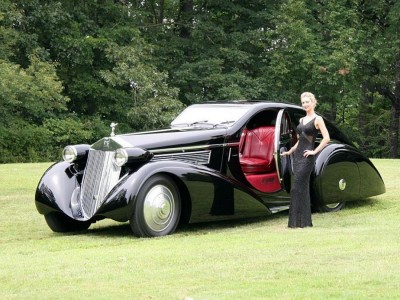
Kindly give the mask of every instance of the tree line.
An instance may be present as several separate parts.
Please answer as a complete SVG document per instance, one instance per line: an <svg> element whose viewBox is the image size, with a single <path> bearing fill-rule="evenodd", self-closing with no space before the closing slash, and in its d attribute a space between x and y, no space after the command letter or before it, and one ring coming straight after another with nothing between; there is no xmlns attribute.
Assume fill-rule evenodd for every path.
<svg viewBox="0 0 400 300"><path fill-rule="evenodd" d="M128 132L168 126L173 117L187 105L212 100L244 99L251 100L274 100L299 104L299 96L304 90L315 93L320 103L317 109L340 127L367 156L397 158L399 154L400 77L400 1L336 0L132 0L2 0L0 7L0 163L58 160L61 149L68 144L92 142L110 133L109 123L119 122L118 132Z"/></svg>

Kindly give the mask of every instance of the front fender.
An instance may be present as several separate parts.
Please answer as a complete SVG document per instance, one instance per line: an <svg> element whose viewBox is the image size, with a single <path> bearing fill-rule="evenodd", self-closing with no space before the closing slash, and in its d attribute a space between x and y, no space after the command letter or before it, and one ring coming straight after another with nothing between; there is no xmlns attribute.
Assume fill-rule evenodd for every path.
<svg viewBox="0 0 400 300"><path fill-rule="evenodd" d="M79 186L79 182L78 178L84 174L74 169L73 165L64 161L61 161L51 166L43 175L38 184L35 195L35 204L39 213L44 214L54 211L60 211L72 218L74 218L71 206L71 197L74 191Z"/></svg>

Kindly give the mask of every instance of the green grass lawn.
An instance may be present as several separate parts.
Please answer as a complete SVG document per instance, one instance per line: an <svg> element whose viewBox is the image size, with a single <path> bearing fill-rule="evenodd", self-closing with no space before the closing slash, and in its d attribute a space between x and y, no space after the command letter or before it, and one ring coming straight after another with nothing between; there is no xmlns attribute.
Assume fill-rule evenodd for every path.
<svg viewBox="0 0 400 300"><path fill-rule="evenodd" d="M400 299L400 160L372 160L383 176L388 193L377 197L349 204L339 213L313 214L314 227L305 229L287 229L287 212L248 221L223 222L192 225L178 231L173 235L161 238L141 239L133 237L128 224L105 220L92 225L88 231L78 234L57 234L50 231L42 215L37 213L34 203L35 189L40 177L49 164L16 164L0 165L0 299L182 299L393 299Z"/></svg>

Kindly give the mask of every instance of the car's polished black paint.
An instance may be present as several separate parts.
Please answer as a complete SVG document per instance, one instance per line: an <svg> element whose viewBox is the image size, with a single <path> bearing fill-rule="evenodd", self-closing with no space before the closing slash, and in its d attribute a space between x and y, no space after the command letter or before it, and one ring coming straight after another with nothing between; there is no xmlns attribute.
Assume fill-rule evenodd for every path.
<svg viewBox="0 0 400 300"><path fill-rule="evenodd" d="M269 214L283 206L289 206L291 185L290 160L282 161L278 154L279 171L282 176L281 190L271 193L264 193L254 188L246 179L239 162L239 143L244 129L277 114L281 110L293 129L297 126L300 117L304 116L303 110L297 106L279 103L260 102L241 104L248 107L248 111L230 127L221 126L174 128L155 131L113 136L102 139L91 146L92 149L102 151L114 151L119 148L125 148L130 154L130 159L126 165L122 167L120 179L107 195L91 221L109 218L119 221L129 221L134 211L139 192L147 180L154 175L163 174L178 186L182 202L181 222L194 222L232 218L239 218ZM332 141L317 157L311 182L312 204L318 206L364 198L384 193L385 187L381 177L369 159L362 155L342 133L332 124L326 120ZM39 212L44 215L54 212L60 212L76 220L84 220L74 209L77 188L81 186L84 174L85 162L81 160L71 164L63 161L55 164L46 171L39 183L36 193L36 206ZM279 148L290 148L293 143L290 133L280 136ZM197 164L190 155L198 153L209 154L207 162Z"/></svg>
<svg viewBox="0 0 400 300"><path fill-rule="evenodd" d="M327 204L361 199L385 193L385 187L382 179L379 173L369 159L362 155L358 150L348 145L332 144L327 146L317 159L313 181L314 201ZM345 179L346 185L345 191L338 188L338 183L341 179Z"/></svg>

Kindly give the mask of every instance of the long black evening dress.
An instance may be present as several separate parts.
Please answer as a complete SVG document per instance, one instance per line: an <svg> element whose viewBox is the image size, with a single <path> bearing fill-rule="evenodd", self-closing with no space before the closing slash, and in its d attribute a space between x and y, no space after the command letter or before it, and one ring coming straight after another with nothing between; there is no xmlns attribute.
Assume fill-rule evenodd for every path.
<svg viewBox="0 0 400 300"><path fill-rule="evenodd" d="M311 155L307 157L303 156L305 150L314 150L314 145L318 132L314 124L316 119L314 118L306 124L303 124L303 118L300 122L296 130L299 138L297 147L293 154L293 167L294 179L291 192L291 199L289 213L289 219L288 226L292 228L313 226L311 216L310 184L310 176L314 166L315 160L315 156Z"/></svg>

